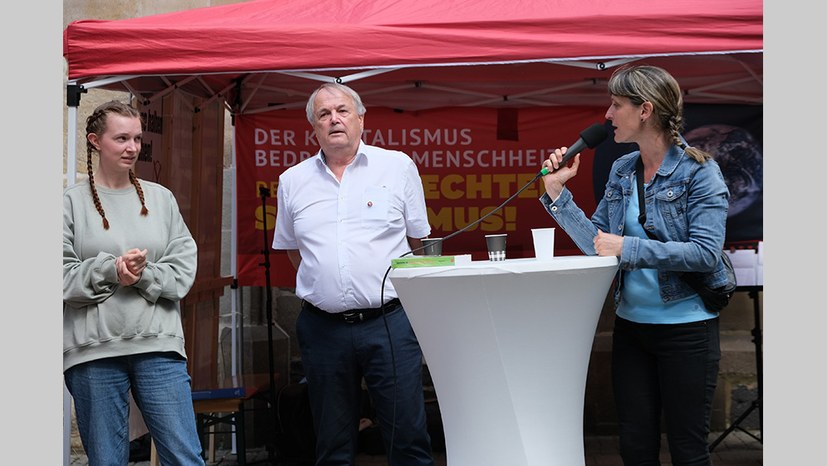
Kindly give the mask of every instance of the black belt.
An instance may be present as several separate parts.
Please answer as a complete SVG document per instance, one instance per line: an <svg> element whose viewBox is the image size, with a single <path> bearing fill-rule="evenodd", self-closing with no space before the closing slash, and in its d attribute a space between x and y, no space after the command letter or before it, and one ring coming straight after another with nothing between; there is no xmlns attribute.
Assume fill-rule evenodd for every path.
<svg viewBox="0 0 827 466"><path fill-rule="evenodd" d="M364 322L378 317L383 314L383 307L388 310L386 314L394 311L401 303L397 297L388 302L382 307L374 308L354 309L337 313L330 313L319 308L307 301L302 300L302 308L312 313L338 321L350 324Z"/></svg>

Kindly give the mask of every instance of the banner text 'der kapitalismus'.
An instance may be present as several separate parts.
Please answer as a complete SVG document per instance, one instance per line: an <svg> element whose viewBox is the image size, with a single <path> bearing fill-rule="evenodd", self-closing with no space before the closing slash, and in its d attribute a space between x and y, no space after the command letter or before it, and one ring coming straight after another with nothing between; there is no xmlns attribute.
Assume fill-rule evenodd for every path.
<svg viewBox="0 0 827 466"><path fill-rule="evenodd" d="M378 130L365 128L362 137L366 144L392 148L399 147L409 147L437 145L459 145L466 146L473 143L472 132L471 128L439 128L435 129L421 128L409 128ZM312 130L307 130L300 132L291 129L259 128L254 128L254 144L258 146L264 145L279 146L311 146L318 147L318 143ZM297 144L297 136L302 136L301 142Z"/></svg>

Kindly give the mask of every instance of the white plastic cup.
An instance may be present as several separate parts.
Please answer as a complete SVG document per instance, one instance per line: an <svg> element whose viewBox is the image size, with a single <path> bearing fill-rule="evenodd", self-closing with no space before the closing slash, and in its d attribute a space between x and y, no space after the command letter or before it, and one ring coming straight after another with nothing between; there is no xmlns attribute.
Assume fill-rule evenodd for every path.
<svg viewBox="0 0 827 466"><path fill-rule="evenodd" d="M554 240L555 228L538 228L532 229L532 233L535 255L536 260L550 260L554 258Z"/></svg>
<svg viewBox="0 0 827 466"><path fill-rule="evenodd" d="M489 260L494 261L503 261L506 257L506 242L507 234L488 234L490 235L485 235L487 247L488 248Z"/></svg>

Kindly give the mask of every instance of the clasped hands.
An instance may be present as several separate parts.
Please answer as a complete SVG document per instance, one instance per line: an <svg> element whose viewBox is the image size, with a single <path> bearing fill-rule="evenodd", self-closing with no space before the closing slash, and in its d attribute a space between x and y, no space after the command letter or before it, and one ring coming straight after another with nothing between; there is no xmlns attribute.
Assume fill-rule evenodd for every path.
<svg viewBox="0 0 827 466"><path fill-rule="evenodd" d="M123 286L130 286L137 282L141 277L143 271L146 267L147 262L146 257L147 253L147 249L140 250L135 247L117 258L115 264L119 283Z"/></svg>

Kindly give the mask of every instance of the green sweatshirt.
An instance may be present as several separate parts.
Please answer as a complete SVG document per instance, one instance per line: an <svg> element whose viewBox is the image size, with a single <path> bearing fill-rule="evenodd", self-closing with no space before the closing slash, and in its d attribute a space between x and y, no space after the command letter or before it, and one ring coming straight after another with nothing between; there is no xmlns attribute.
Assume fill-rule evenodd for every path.
<svg viewBox="0 0 827 466"><path fill-rule="evenodd" d="M64 371L78 364L103 358L152 352L173 351L186 358L180 304L193 285L197 267L197 246L180 213L176 199L170 190L159 184L141 180L148 216L140 216L141 204L135 188L113 190L96 186L110 226L109 230L104 230L101 216L95 208L87 179L64 189L63 264L63 339ZM116 258L132 248L147 249L147 264L139 281L130 286L119 286L115 264Z"/></svg>

